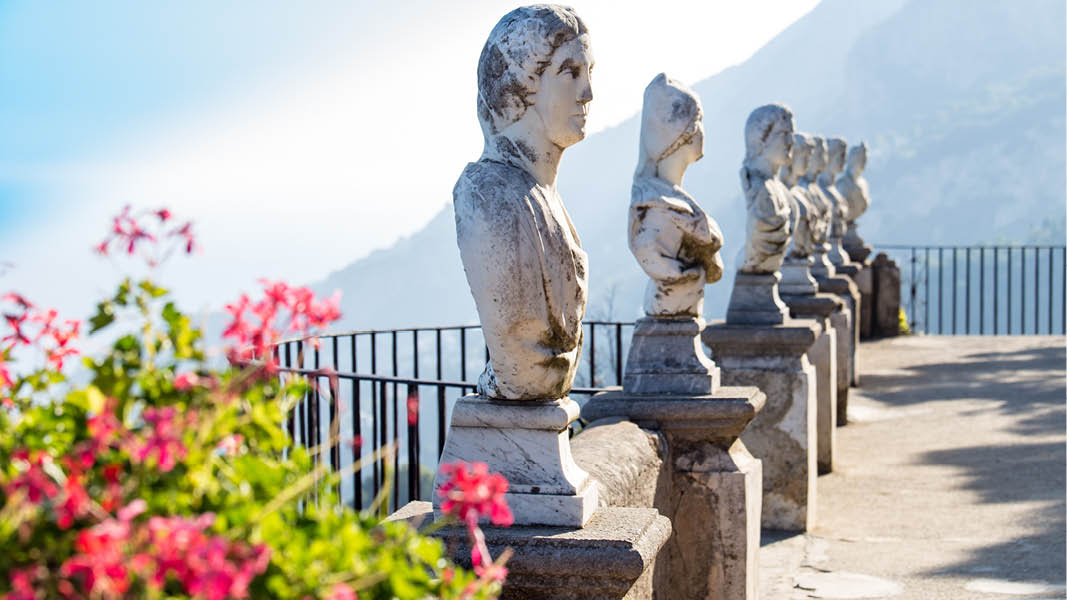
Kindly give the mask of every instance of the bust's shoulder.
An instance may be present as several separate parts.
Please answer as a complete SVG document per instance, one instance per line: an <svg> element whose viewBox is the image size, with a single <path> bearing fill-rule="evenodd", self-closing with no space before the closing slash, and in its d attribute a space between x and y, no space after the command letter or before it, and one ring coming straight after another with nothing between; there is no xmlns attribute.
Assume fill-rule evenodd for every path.
<svg viewBox="0 0 1067 600"><path fill-rule="evenodd" d="M508 197L521 197L533 192L537 184L530 175L523 170L512 165L490 160L482 159L478 161L470 163L463 169L454 189L454 197L459 200L460 195L477 195L490 200L501 200Z"/></svg>

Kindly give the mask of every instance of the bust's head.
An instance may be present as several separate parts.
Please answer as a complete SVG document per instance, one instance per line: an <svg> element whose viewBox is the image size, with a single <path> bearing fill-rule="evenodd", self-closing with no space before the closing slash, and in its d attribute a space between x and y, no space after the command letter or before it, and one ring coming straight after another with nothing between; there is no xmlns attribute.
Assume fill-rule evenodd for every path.
<svg viewBox="0 0 1067 600"><path fill-rule="evenodd" d="M843 171L845 163L847 144L843 138L837 137L827 139L828 164L826 170L831 176L835 176Z"/></svg>
<svg viewBox="0 0 1067 600"><path fill-rule="evenodd" d="M683 168L703 157L704 136L702 107L698 96L684 84L661 73L647 85L644 94L640 139L640 147L637 176L652 176L656 174L658 164L667 159L679 161Z"/></svg>
<svg viewBox="0 0 1067 600"><path fill-rule="evenodd" d="M593 62L586 25L570 7L543 4L518 8L505 15L493 29L483 48L478 65L478 116L487 142L534 111L537 118L532 120L550 142L562 149L584 139L587 104L592 98L589 77Z"/></svg>
<svg viewBox="0 0 1067 600"><path fill-rule="evenodd" d="M867 147L864 141L858 145L854 146L849 149L847 157L847 172L854 177L858 177L865 169L867 158Z"/></svg>
<svg viewBox="0 0 1067 600"><path fill-rule="evenodd" d="M751 112L745 124L746 162L750 162L760 158L768 162L774 172L790 161L793 141L794 123L793 114L789 108L780 104L767 104L757 108Z"/></svg>
<svg viewBox="0 0 1067 600"><path fill-rule="evenodd" d="M801 132L796 132L793 137L793 145L792 160L790 166L790 174L793 181L795 181L806 174L809 170L812 154L815 148L815 144L812 136Z"/></svg>
<svg viewBox="0 0 1067 600"><path fill-rule="evenodd" d="M809 162L808 179L813 181L822 173L826 170L828 163L828 158L827 143L825 138L820 136L812 136L813 148Z"/></svg>

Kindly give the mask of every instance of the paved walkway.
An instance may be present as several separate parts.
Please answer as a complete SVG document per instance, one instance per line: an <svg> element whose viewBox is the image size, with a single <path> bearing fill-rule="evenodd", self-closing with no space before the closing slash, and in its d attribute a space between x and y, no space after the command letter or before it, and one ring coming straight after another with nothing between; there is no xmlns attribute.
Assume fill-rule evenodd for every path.
<svg viewBox="0 0 1067 600"><path fill-rule="evenodd" d="M850 424L839 429L835 471L818 479L817 526L807 535L784 536L765 531L761 556L761 597L770 600L821 598L977 599L1040 599L1065 597L1065 442L1065 396L1065 337L947 337L901 337L860 345L862 388L853 389L849 408Z"/></svg>

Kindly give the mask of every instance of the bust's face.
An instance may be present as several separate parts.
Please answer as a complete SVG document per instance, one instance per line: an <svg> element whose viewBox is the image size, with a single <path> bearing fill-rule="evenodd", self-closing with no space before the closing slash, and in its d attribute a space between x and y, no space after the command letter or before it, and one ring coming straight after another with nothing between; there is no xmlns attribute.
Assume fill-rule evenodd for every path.
<svg viewBox="0 0 1067 600"><path fill-rule="evenodd" d="M791 162L791 156L793 144L793 130L792 123L785 119L776 119L768 136L764 144L764 156L776 169Z"/></svg>
<svg viewBox="0 0 1067 600"><path fill-rule="evenodd" d="M540 118L547 138L562 149L568 147L585 138L588 104L592 99L590 77L594 62L589 43L589 35L582 35L566 43L557 49L541 76L537 91L533 98L533 109Z"/></svg>

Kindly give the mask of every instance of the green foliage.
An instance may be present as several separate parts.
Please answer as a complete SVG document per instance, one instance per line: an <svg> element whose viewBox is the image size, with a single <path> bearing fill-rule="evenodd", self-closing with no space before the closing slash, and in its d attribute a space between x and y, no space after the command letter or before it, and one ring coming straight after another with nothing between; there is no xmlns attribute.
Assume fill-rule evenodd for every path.
<svg viewBox="0 0 1067 600"><path fill-rule="evenodd" d="M126 280L112 297L98 304L90 331L106 333L125 325L107 352L82 361L89 374L84 385L70 386L63 374L45 368L15 380L12 408L0 409L0 593L10 591L12 572L34 566L46 574L35 583L46 597L60 597L62 564L77 553L76 536L140 498L148 507L135 521L141 523L154 516L215 514L212 533L251 545L265 544L270 550L270 564L247 587L251 598L326 598L340 582L357 591L361 599L486 598L499 593L499 585L490 585L450 563L439 540L423 535L404 522L384 522L379 514L344 507L336 493L343 474L326 471L328 446L311 450L324 453L317 463L306 449L293 445L283 425L288 412L309 387L301 377L282 380L261 365L210 369L202 345L202 334L167 298L168 292L148 281L135 283ZM90 508L64 527L57 517L64 492L33 502L11 484L28 469L18 451L45 452L44 471L60 491L68 477L78 477L92 502ZM159 409L173 410L178 438L170 449L139 456L138 445L154 433L146 416ZM122 597L158 594L168 597L187 597L174 580L158 591L140 579ZM121 431L109 441L90 420L113 414ZM70 464L91 449L91 465L81 473Z"/></svg>

